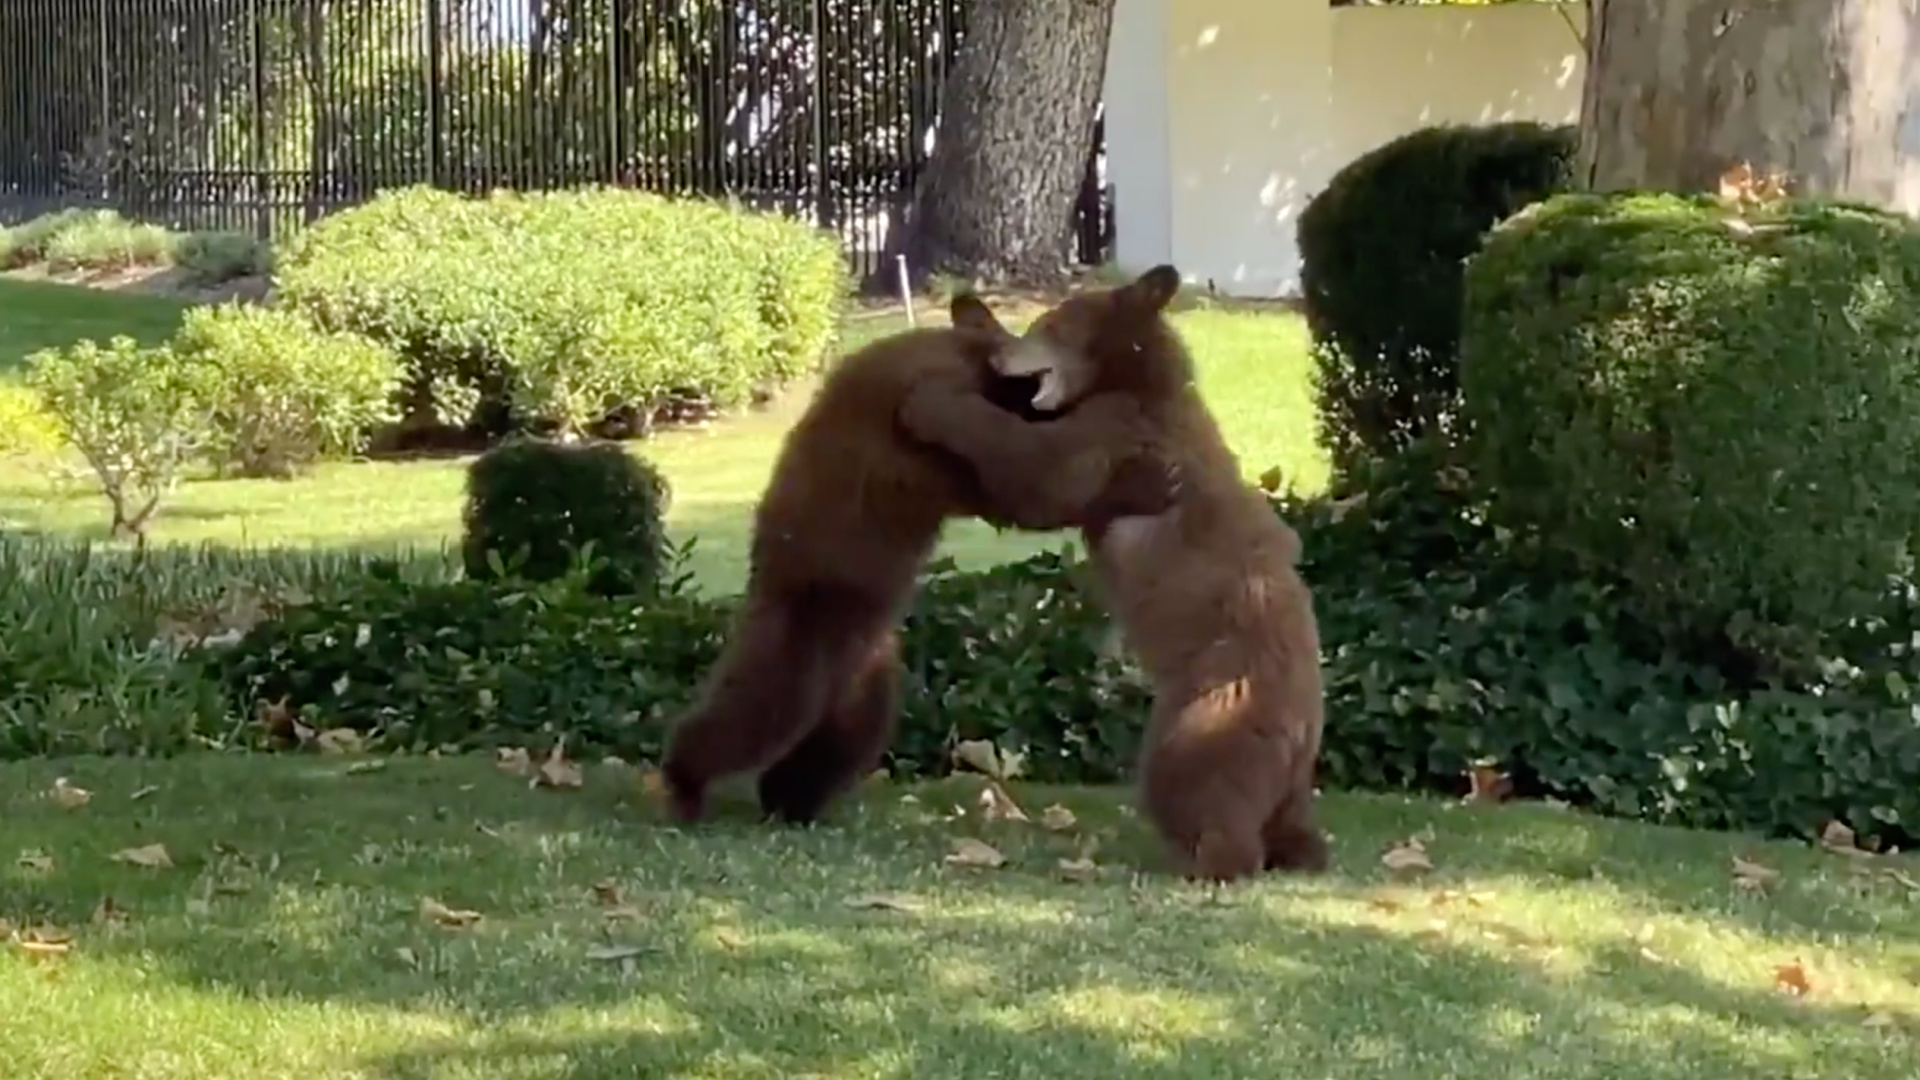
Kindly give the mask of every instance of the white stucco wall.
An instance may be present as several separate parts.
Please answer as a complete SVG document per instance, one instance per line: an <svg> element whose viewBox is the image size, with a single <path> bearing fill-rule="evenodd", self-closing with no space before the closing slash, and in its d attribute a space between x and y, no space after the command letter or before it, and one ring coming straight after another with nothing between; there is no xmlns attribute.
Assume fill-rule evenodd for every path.
<svg viewBox="0 0 1920 1080"><path fill-rule="evenodd" d="M1297 295L1300 269L1293 227L1307 200L1344 164L1381 143L1428 124L1523 119L1570 123L1578 117L1583 59L1575 30L1584 25L1584 4L1526 3L1486 7L1330 8L1324 0L1119 0L1106 81L1109 168L1116 199L1116 260L1128 271L1172 261L1189 281L1237 296Z"/></svg>

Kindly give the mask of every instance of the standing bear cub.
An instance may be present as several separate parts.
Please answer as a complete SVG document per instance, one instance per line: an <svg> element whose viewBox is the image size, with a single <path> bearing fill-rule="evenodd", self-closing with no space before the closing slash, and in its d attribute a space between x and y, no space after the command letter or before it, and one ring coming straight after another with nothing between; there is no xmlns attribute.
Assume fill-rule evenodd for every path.
<svg viewBox="0 0 1920 1080"><path fill-rule="evenodd" d="M1128 394L1089 395L1064 417L1039 423L1025 445L1035 458L984 477L953 453L911 438L898 419L905 407L927 418L974 414L976 407L1018 425L1022 421L988 404L987 393L1005 394L989 364L1000 335L964 327L915 329L876 341L840 360L786 438L753 519L747 588L726 645L690 710L675 724L660 769L673 816L682 822L703 817L709 782L729 774L759 770L758 795L764 814L791 823L808 822L879 763L895 728L900 677L897 632L921 568L949 518L969 515L1030 530L1062 529L1118 515L1158 513L1170 505L1179 479L1150 450L1139 404Z"/></svg>
<svg viewBox="0 0 1920 1080"><path fill-rule="evenodd" d="M955 304L955 322L1000 339L993 363L1003 375L1039 378L1031 406L1051 413L1118 394L1138 402L1157 447L1180 473L1181 489L1175 506L1157 515L1120 511L1082 527L1098 583L1132 650L1155 684L1155 701L1138 762L1142 809L1165 840L1182 875L1225 882L1272 869L1322 871L1329 863L1328 847L1314 820L1314 784L1323 726L1323 693L1317 627L1310 590L1297 573L1300 540L1241 474L1238 463L1197 391L1191 359L1162 314L1180 284L1176 270L1161 265L1125 286L1075 295L1037 318L1022 336L1011 335L977 302ZM967 412L909 408L902 416L909 430L972 461L985 482L1009 469L1034 469L1030 443L1045 426L971 406Z"/></svg>

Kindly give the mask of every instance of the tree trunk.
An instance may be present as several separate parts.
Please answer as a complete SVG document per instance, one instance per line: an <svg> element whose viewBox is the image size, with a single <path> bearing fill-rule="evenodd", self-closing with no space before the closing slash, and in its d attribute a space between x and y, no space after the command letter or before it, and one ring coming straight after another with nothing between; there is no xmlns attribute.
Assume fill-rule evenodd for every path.
<svg viewBox="0 0 1920 1080"><path fill-rule="evenodd" d="M1908 83L1920 75L1913 51L1920 43L1920 14L1912 0L1590 0L1589 59L1582 113L1580 163L1591 189L1714 190L1723 171L1746 160L1760 173L1780 168L1796 194L1839 196L1909 213L1920 209L1920 103L1909 96Z"/></svg>
<svg viewBox="0 0 1920 1080"><path fill-rule="evenodd" d="M904 253L916 283L936 273L1007 284L1040 285L1057 281L1071 260L1071 215L1087 162L1101 91L1115 0L975 0L968 13L968 34L944 86L936 139L903 224L889 239L888 255ZM876 277L892 281L891 257Z"/></svg>

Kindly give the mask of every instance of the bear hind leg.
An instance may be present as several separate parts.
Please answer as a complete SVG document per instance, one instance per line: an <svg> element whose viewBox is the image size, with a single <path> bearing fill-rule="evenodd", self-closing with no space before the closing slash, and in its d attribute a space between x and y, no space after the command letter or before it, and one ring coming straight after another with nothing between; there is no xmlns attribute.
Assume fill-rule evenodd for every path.
<svg viewBox="0 0 1920 1080"><path fill-rule="evenodd" d="M820 722L836 692L833 676L835 641L806 611L793 604L779 604L748 611L738 624L693 708L674 724L660 767L672 816L677 822L697 821L705 815L707 784L726 775L758 769L785 755Z"/></svg>
<svg viewBox="0 0 1920 1080"><path fill-rule="evenodd" d="M1317 873L1327 870L1331 863L1330 849L1325 837L1317 825L1312 810L1311 790L1285 799L1263 825L1264 868L1268 870Z"/></svg>
<svg viewBox="0 0 1920 1080"><path fill-rule="evenodd" d="M858 784L859 780L877 767L893 737L897 721L900 675L897 634L889 629L861 655L841 694L822 721L787 754L768 768L758 779L758 797L764 815L789 825L815 822L830 803Z"/></svg>

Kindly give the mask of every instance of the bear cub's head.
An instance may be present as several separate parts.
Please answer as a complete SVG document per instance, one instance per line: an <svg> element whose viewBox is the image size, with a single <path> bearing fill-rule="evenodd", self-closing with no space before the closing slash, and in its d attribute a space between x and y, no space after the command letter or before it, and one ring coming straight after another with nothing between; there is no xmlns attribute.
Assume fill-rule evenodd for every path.
<svg viewBox="0 0 1920 1080"><path fill-rule="evenodd" d="M955 296L950 311L954 325L990 336L999 342L990 360L999 377L988 386L987 395L995 404L1031 419L1060 414L1094 393L1108 391L1154 395L1177 393L1192 381L1191 362L1164 318L1164 310L1179 290L1179 274L1172 265L1159 265L1123 286L1078 293L1037 317L1022 336L1011 334L976 296Z"/></svg>

